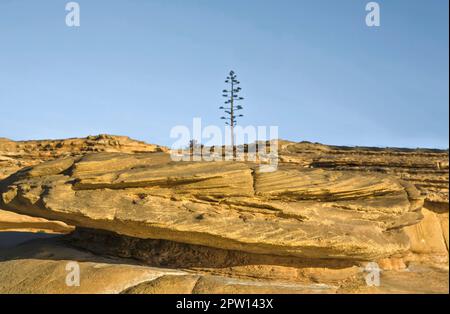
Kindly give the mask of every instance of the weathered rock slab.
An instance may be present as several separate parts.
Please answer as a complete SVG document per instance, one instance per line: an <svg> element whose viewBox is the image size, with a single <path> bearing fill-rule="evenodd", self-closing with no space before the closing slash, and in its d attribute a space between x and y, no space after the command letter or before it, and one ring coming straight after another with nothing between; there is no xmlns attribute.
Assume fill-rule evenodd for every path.
<svg viewBox="0 0 450 314"><path fill-rule="evenodd" d="M418 222L421 218L420 209L424 200L413 186L383 174L363 174L315 169L299 169L291 166L281 167L274 173L260 173L249 164L237 162L171 162L165 153L126 154L116 153L98 153L76 158L60 159L21 171L0 183L1 207L18 213L62 221L75 226L112 231L116 233L138 238L163 239L179 242L254 253L313 258L330 258L364 260L381 258L405 251L409 248L409 240L401 228Z"/></svg>

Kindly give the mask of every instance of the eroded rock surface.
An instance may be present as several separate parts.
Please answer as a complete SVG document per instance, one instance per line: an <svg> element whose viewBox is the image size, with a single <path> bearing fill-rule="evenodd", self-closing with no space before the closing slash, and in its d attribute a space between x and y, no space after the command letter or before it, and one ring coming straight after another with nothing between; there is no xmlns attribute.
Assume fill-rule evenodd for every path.
<svg viewBox="0 0 450 314"><path fill-rule="evenodd" d="M166 153L139 154L99 153L76 158L70 157L41 164L21 171L0 183L2 207L19 213L62 221L75 226L107 230L132 237L170 240L185 243L253 253L310 258L327 258L365 260L386 257L409 250L409 240L401 228L420 222L423 199L414 186L383 174L374 173L366 174L282 166L274 173L261 173L248 164L237 162L171 162Z"/></svg>
<svg viewBox="0 0 450 314"><path fill-rule="evenodd" d="M7 177L23 168L40 164L44 162L60 158L66 158L65 161L88 154L98 152L121 152L128 153L159 152L168 150L165 147L149 144L131 139L125 136L100 135L83 138L77 138L57 140L12 141L4 138L0 138L0 180ZM44 219L38 219L24 215L15 214L14 216L0 209L0 231L20 230L27 231L64 232L70 232L74 227L68 227L60 228L64 224L60 222L49 222ZM41 175L45 174L45 167L36 171L41 171ZM64 168L64 161L60 165Z"/></svg>
<svg viewBox="0 0 450 314"><path fill-rule="evenodd" d="M0 230L67 233L79 226L75 232L61 240L36 240L13 249L0 250L0 293L368 293L448 293L448 151L427 149L402 149L330 146L303 142L279 141L279 172L261 174L252 163L172 163L165 148L121 137L101 135L82 139L15 142L0 138L0 208L10 211L0 210ZM382 270L380 287L368 287L365 282L364 260L376 261ZM66 266L69 261L78 261L82 269L81 287L69 287L65 284Z"/></svg>
<svg viewBox="0 0 450 314"><path fill-rule="evenodd" d="M51 160L62 157L79 156L94 152L118 152L131 153L156 152L167 151L165 147L146 143L141 141L137 141L125 136L103 135L89 136L85 138L76 138L56 140L41 140L19 141L12 141L4 138L0 138L0 179L9 175L24 167L38 164L42 162Z"/></svg>
<svg viewBox="0 0 450 314"><path fill-rule="evenodd" d="M248 293L316 293L448 293L448 271L419 264L410 264L407 270L387 270L381 272L381 285L377 287L368 287L365 282L364 267L346 266L331 269L320 263L306 267L302 265L286 265L282 266L272 265L270 259L257 265L241 266L245 270L241 271L236 267L232 270L228 268L205 269L174 269L169 267L140 265L130 259L111 257L104 257L71 247L60 237L42 240L35 240L6 251L0 251L0 293L131 293L148 294L173 293L177 294ZM80 269L80 285L66 285L67 267L76 261ZM270 276L260 276L265 268Z"/></svg>
<svg viewBox="0 0 450 314"><path fill-rule="evenodd" d="M57 233L68 233L73 231L74 227L70 226L63 222L57 221L50 221L46 219L36 217L32 217L25 215L18 214L10 211L0 210L0 230L6 232L21 231L34 232Z"/></svg>
<svg viewBox="0 0 450 314"><path fill-rule="evenodd" d="M449 191L448 187L449 177L449 155L448 150L430 149L379 148L375 147L357 147L331 146L306 142L297 143L286 141L279 141L280 163L290 163L306 167L340 170L385 173L395 176L403 180L414 184L423 194L428 202L442 203L448 207Z"/></svg>
<svg viewBox="0 0 450 314"><path fill-rule="evenodd" d="M69 247L56 238L43 240L34 240L9 250L0 251L0 293L23 293L27 294L44 293L50 294L63 293L119 293L134 286L157 278L164 275L181 275L187 273L169 269L145 267L124 260L99 257L89 253ZM72 285L68 285L66 279L75 262L79 268L80 280Z"/></svg>

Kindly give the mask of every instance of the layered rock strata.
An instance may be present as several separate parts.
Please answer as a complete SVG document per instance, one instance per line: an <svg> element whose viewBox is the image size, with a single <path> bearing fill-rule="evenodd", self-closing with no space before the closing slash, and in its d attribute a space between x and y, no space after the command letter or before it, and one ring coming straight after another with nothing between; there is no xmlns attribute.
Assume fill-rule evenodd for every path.
<svg viewBox="0 0 450 314"><path fill-rule="evenodd" d="M0 138L0 180L7 177L23 168L60 158L82 156L90 153L101 152L116 152L135 153L168 151L165 147L145 143L141 141L137 141L125 136L100 135L83 138L77 138L57 140L12 141L4 138ZM0 231L32 231L30 232L42 231L50 233L68 232L74 229L70 227L61 222L50 222L42 218L38 219L29 216L9 213L0 209Z"/></svg>
<svg viewBox="0 0 450 314"><path fill-rule="evenodd" d="M121 137L101 135L82 139L15 142L0 138L0 207L9 211L0 210L0 231L20 231L68 233L77 225L77 230L61 239L36 240L13 249L0 250L0 293L325 293L448 293L448 151L425 149L405 149L331 146L309 143L278 142L279 169L272 173L261 173L258 166L248 162L172 162L165 148ZM365 282L365 261L376 261L382 269L381 287L368 287ZM83 283L80 287L66 287L65 280L67 263L74 260L80 263Z"/></svg>
<svg viewBox="0 0 450 314"><path fill-rule="evenodd" d="M261 173L249 164L234 162L171 162L167 153L142 154L98 153L76 158L64 158L38 165L19 172L0 183L1 207L23 214L62 221L75 226L106 230L133 237L159 239L245 252L307 258L326 258L368 260L389 256L406 251L409 247L408 237L402 232L402 228L420 222L423 199L413 185L382 174L364 174L282 166L274 173Z"/></svg>

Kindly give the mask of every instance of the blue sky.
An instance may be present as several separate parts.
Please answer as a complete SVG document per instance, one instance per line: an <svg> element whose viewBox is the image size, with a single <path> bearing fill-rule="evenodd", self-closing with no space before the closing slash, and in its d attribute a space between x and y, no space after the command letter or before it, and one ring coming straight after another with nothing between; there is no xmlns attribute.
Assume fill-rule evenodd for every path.
<svg viewBox="0 0 450 314"><path fill-rule="evenodd" d="M227 72L232 68L236 71L243 87L245 115L239 122L243 125L278 125L280 138L298 141L305 140L330 144L447 148L449 139L449 83L448 0L400 0L378 1L381 8L381 27L369 29L365 23L367 1L353 0L128 0L81 0L81 28L70 28L65 25L65 1L0 0L0 136L17 140L28 139L77 137L103 133L126 135L149 142L170 145L174 140L169 137L171 128L177 125L192 126L192 117L201 117L204 125L222 125L218 108L222 103L221 92Z"/></svg>

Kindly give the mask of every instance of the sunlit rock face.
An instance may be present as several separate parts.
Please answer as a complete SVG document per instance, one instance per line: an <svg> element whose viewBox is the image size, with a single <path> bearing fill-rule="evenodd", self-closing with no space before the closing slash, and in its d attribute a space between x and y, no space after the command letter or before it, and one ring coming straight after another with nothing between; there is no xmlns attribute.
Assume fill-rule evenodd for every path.
<svg viewBox="0 0 450 314"><path fill-rule="evenodd" d="M408 238L402 231L403 227L420 222L423 199L413 185L382 174L366 174L282 166L275 172L261 173L249 164L236 162L172 162L166 153L137 154L109 153L97 153L78 158L70 157L43 163L17 173L1 183L2 207L23 214L61 221L76 226L107 230L132 237L169 240L179 242L254 253L315 258L328 258L364 260L384 257L405 251L409 248Z"/></svg>
<svg viewBox="0 0 450 314"><path fill-rule="evenodd" d="M385 148L369 147L356 147L332 146L303 142L297 143L285 141L279 141L280 162L294 164L301 166L334 170L373 172L389 174L415 185L426 198L426 202L436 203L448 208L449 191L448 187L449 177L449 159L448 150L426 149Z"/></svg>
<svg viewBox="0 0 450 314"><path fill-rule="evenodd" d="M122 137L102 135L79 139L15 142L0 138L0 231L24 232L71 233L62 237L36 240L0 251L0 293L256 293L448 293L448 151L424 149L404 149L330 146L305 142L278 141L278 171L263 174L253 162L173 162L166 148ZM67 260L80 262L83 285L79 287L65 286ZM382 270L381 287L367 287L365 280L365 264L374 260Z"/></svg>
<svg viewBox="0 0 450 314"><path fill-rule="evenodd" d="M69 157L75 157L97 152L115 152L134 153L168 151L165 147L145 143L141 141L137 141L125 136L100 135L83 138L78 138L55 140L12 141L4 138L0 138L0 180L5 178L23 168L60 158ZM45 219L10 213L0 209L0 231L17 231L36 232L40 231L50 233L66 233L75 229L61 222L50 222Z"/></svg>
<svg viewBox="0 0 450 314"><path fill-rule="evenodd" d="M360 173L372 172L388 174L414 185L425 199L423 211L424 219L418 224L405 228L411 242L411 251L427 258L442 260L448 265L448 252L449 242L448 238L449 206L449 159L448 150L428 149L412 149L388 148L330 146L305 142L297 143L285 141L279 141L280 162L294 164L299 166Z"/></svg>

